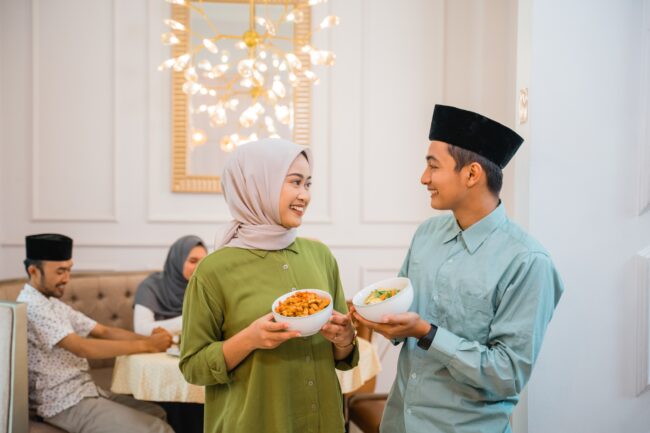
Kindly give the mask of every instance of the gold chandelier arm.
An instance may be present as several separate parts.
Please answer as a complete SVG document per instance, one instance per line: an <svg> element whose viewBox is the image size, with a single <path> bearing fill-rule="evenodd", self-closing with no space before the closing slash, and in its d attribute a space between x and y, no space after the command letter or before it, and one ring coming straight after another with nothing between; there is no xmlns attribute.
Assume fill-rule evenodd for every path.
<svg viewBox="0 0 650 433"><path fill-rule="evenodd" d="M215 34L219 34L217 27L216 27L203 8L203 7L191 5L193 4L190 0L187 4L190 9L201 15L211 29ZM200 1L201 4L204 1Z"/></svg>
<svg viewBox="0 0 650 433"><path fill-rule="evenodd" d="M249 17L249 30L252 32L256 31L255 30L255 5L254 0L250 0Z"/></svg>

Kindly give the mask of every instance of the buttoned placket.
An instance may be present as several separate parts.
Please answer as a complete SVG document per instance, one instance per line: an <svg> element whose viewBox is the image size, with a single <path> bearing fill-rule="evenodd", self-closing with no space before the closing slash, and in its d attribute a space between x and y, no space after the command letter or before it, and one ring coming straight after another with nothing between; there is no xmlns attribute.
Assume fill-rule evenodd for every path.
<svg viewBox="0 0 650 433"><path fill-rule="evenodd" d="M428 310L428 317L424 319L432 321L441 326L445 327L447 322L447 313L449 306L441 304L451 302L451 288L450 283L451 279L458 268L458 261L464 249L464 245L460 240L460 233L455 238L449 241L449 250L445 259L436 273L431 290L430 301L430 306ZM411 416L413 413L412 402L413 400L412 396L418 393L418 388L421 384L421 371L425 370L429 365L427 360L428 356L426 351L417 350L415 353L417 358L413 360L412 368L407 381L404 398L406 416Z"/></svg>
<svg viewBox="0 0 650 433"><path fill-rule="evenodd" d="M308 432L314 432L318 430L319 418L318 412L319 406L316 380L315 379L316 375L314 361L313 350L310 337L299 337L302 354L304 360L305 376L301 378L305 388L305 396L308 396L305 400L309 406L309 414L312 415ZM302 289L298 285L296 276L292 269L287 251L285 248L281 255L281 263L280 267L281 271L284 275L284 280L288 283L292 291Z"/></svg>

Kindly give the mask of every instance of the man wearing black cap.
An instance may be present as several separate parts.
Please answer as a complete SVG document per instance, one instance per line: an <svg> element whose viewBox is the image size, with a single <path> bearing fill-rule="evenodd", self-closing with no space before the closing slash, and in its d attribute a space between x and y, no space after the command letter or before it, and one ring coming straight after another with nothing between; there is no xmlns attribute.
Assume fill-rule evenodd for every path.
<svg viewBox="0 0 650 433"><path fill-rule="evenodd" d="M173 433L171 427L164 422L165 412L158 406L129 397L116 395L97 387L88 373L89 365L86 358L95 359L107 358L131 353L164 351L171 343L171 336L165 332L157 332L150 337L143 337L128 331L99 324L59 300L69 280L72 266L72 238L57 234L40 234L26 237L26 254L25 267L29 277L29 281L18 296L17 301L26 303L28 320L29 396L30 404L45 421L69 432L114 432L118 431L162 433Z"/></svg>
<svg viewBox="0 0 650 433"><path fill-rule="evenodd" d="M432 208L452 212L426 221L416 231L400 273L411 280L415 292L414 301L408 313L386 316L383 323L368 322L354 312L356 318L397 344L403 342L398 365L398 373L387 402L380 432L473 433L479 432L510 433L509 418L530 375L546 329L563 290L563 285L548 254L540 244L508 219L499 197L502 181L502 171L524 140L514 131L479 114L453 107L437 105L434 110L429 137L430 143L421 182L429 190Z"/></svg>

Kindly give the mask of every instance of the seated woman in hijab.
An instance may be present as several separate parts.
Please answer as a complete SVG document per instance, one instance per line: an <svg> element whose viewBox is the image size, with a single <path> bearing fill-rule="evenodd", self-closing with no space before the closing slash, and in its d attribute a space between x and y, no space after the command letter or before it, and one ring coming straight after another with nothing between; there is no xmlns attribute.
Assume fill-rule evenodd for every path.
<svg viewBox="0 0 650 433"><path fill-rule="evenodd" d="M313 162L309 149L284 140L266 139L238 147L228 160L221 180L225 198L234 219L218 249L200 263L190 281L184 301L180 369L188 382L205 386L205 432L272 433L344 433L342 397L335 369L349 370L359 362L355 331L350 320L335 258L323 243L298 237L296 231L310 202L311 169ZM275 299L293 289L318 288L332 295L334 313L316 335L300 338L300 333L288 330L286 323L276 323L270 310Z"/></svg>
<svg viewBox="0 0 650 433"><path fill-rule="evenodd" d="M162 272L156 272L147 277L138 287L135 297L134 316L134 332L143 335L150 335L153 329L161 327L165 329L173 335L180 334L182 323L182 308L185 291L188 282L198 264L208 253L204 243L199 237L190 235L182 237L174 242L170 248Z"/></svg>

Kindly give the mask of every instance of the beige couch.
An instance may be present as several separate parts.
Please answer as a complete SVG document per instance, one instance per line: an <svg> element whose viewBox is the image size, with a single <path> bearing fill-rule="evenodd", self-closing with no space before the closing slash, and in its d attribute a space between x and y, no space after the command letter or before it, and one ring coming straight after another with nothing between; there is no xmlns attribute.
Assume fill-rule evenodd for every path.
<svg viewBox="0 0 650 433"><path fill-rule="evenodd" d="M150 272L132 272L73 273L70 281L61 300L102 324L133 330L133 299L138 285ZM114 359L90 361L92 377L99 386L110 389ZM0 300L14 301L25 284L25 279L0 280ZM60 430L31 418L30 423L30 433L43 432L62 432Z"/></svg>

